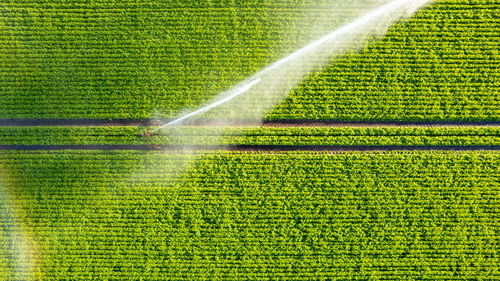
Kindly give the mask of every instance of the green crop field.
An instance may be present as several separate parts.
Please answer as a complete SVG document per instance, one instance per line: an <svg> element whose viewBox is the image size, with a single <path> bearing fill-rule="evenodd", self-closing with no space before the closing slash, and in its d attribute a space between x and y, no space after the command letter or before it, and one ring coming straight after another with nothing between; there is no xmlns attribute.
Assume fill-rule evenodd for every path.
<svg viewBox="0 0 500 281"><path fill-rule="evenodd" d="M494 0L109 0L0 0L0 280L496 280L500 279L500 2ZM404 12L393 7L402 4ZM273 97L285 89L283 96Z"/></svg>
<svg viewBox="0 0 500 281"><path fill-rule="evenodd" d="M302 1L279 0L197 1L31 1L11 0L0 4L0 36L1 40L0 57L0 118L127 118L172 117L184 108L193 108L281 57L334 29L356 13L348 8L337 12L334 8L347 1L320 0ZM498 6L497 0L438 0L407 20L403 20L390 28L386 37L357 53L334 61L322 71L310 75L285 102L267 115L269 119L377 120L499 120L499 65ZM370 0L351 0L358 7L378 2ZM331 29L318 35L320 22L326 22ZM326 8L336 12L335 16L323 20Z"/></svg>
<svg viewBox="0 0 500 281"><path fill-rule="evenodd" d="M359 53L353 54L334 61L321 72L313 74L301 85L296 89L284 103L268 115L268 119L373 120L499 120L500 112L500 73L498 67L493 66L500 64L499 52L500 48L498 2L485 0L477 1L446 0L439 1L418 13L410 20L394 26L381 41L370 45Z"/></svg>
<svg viewBox="0 0 500 281"><path fill-rule="evenodd" d="M284 279L291 280L376 279L489 279L498 275L498 247L499 152L350 153L346 154L302 153L263 154L259 153L217 153L186 155L158 153L118 152L6 152L1 155L1 165L17 178L18 184L8 188L21 201L31 202L16 213L25 221L26 240L36 239L38 266L37 276L47 278L136 278L145 277L166 280L259 280Z"/></svg>

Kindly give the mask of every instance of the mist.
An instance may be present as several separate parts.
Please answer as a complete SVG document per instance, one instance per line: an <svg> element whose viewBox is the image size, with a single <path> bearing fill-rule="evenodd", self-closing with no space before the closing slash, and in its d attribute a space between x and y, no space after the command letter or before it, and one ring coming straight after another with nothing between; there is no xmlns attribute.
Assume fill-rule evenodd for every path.
<svg viewBox="0 0 500 281"><path fill-rule="evenodd" d="M362 15L320 37L294 52L271 64L247 79L239 83L232 88L221 93L197 109L180 115L154 131L176 125L188 124L203 117L205 125L230 126L245 122L257 125L262 122L266 114L287 97L289 93L301 83L306 76L328 65L336 56L340 56L348 52L354 52L361 49L369 39L373 40L382 37L391 25L398 20L409 17L430 1L426 0L398 0L385 3L364 13L351 12L351 14ZM366 10L365 5L361 5L360 10Z"/></svg>
<svg viewBox="0 0 500 281"><path fill-rule="evenodd" d="M341 4L345 1L329 1L311 8L312 12L303 19L311 21L300 25L309 27L307 31L298 41L310 41L289 54L263 68L259 71L233 87L221 93L196 109L192 110L187 110L167 122L157 121L158 127L153 129L152 133L160 132L164 139L182 139L182 143L176 143L184 147L178 152L185 153L192 153L191 146L196 145L200 142L216 145L223 145L222 137L230 126L247 125L260 126L265 118L266 114L279 104L309 75L326 67L337 57L350 53L359 51L369 43L384 36L387 31L395 22L409 17L432 0L406 0L380 1L360 0ZM331 4L330 8L326 8L325 4ZM318 13L318 8L324 12Z"/></svg>
<svg viewBox="0 0 500 281"><path fill-rule="evenodd" d="M7 244L7 251L2 253L2 258L0 261L0 271L0 278L5 278L11 280L28 280L32 273L35 262L35 252L36 248L24 225L23 217L19 210L25 204L18 195L15 189L16 183L10 175L6 172L4 168L0 166L0 201L0 243Z"/></svg>

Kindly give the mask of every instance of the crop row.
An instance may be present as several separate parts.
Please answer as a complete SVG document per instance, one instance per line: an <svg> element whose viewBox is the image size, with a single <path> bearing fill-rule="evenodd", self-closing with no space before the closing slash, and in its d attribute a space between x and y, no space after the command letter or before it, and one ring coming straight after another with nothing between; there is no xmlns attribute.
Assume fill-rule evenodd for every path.
<svg viewBox="0 0 500 281"><path fill-rule="evenodd" d="M0 23L0 118L128 118L173 117L185 108L195 108L215 95L233 86L272 62L348 22L379 1L365 0L345 4L341 1L291 1L285 0L265 1L247 0L221 4L213 1L96 1L40 1L36 2L15 0L2 4ZM434 2L410 19L396 23L381 41L371 44L359 53L334 59L331 66L316 74L311 73L284 103L267 115L266 119L383 120L498 120L499 114L497 73L499 41L496 33L498 4L493 0L444 0ZM258 107L249 103L248 108Z"/></svg>
<svg viewBox="0 0 500 281"><path fill-rule="evenodd" d="M48 1L38 2L13 0L3 4L3 13L0 27L2 63L6 66L1 68L0 80L5 83L2 87L6 97L12 103L0 104L0 111L4 117L76 118L80 117L115 118L125 117L148 118L155 109L161 108L163 114L170 116L185 106L196 106L204 100L231 86L287 52L318 36L315 23L325 19L324 23L334 26L376 2L372 0L357 1L356 10L336 1L321 1L312 7L311 3L282 0L243 0L236 3L216 3L212 1L122 1L93 1L89 3L78 1ZM309 14L314 15L314 22L301 22L301 18ZM332 17L319 8L335 11L340 17ZM304 38L302 32L311 33Z"/></svg>
<svg viewBox="0 0 500 281"><path fill-rule="evenodd" d="M400 145L416 146L437 145L452 145L477 146L500 145L500 127L356 127L228 127L205 127L187 126L163 129L159 135L155 133L149 138L150 144L163 145L261 145ZM0 127L0 145L83 145L106 144L120 144L135 145L146 144L145 127Z"/></svg>
<svg viewBox="0 0 500 281"><path fill-rule="evenodd" d="M498 34L491 33L494 25L498 25L498 20L494 14L499 5L489 1L481 1L482 4L490 3L489 7L478 7L479 1L475 1L467 6L456 5L461 1L437 1L432 5L418 13L409 21L393 26L384 38L358 53L335 59L330 66L312 75L291 93L290 97L267 116L270 120L289 119L386 120L498 120L500 111L497 70L492 66L499 63L498 51L500 42Z"/></svg>
<svg viewBox="0 0 500 281"><path fill-rule="evenodd" d="M18 203L10 206L23 226L25 236L36 240L36 248L24 247L24 251L36 256L33 265L34 279L136 279L189 280L285 280L379 279L493 279L498 275L497 248L499 173L500 154L496 152L459 152L365 153L331 154L315 153L212 153L191 155L183 154L131 152L0 152L0 164L11 180L2 182L18 199ZM13 251L7 243L1 243L0 252L9 253Z"/></svg>

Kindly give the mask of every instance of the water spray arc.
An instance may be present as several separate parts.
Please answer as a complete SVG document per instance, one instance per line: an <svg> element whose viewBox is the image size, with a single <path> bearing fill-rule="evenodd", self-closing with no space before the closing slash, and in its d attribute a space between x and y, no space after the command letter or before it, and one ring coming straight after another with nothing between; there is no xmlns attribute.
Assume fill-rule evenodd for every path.
<svg viewBox="0 0 500 281"><path fill-rule="evenodd" d="M172 126L178 124L187 119L193 116L201 114L210 110L211 109L223 104L246 92L262 80L258 78L245 83L241 87L237 87L233 90L232 90L228 96L213 103L207 106L187 114L177 119L159 127L150 132L153 133L160 130L165 127Z"/></svg>
<svg viewBox="0 0 500 281"><path fill-rule="evenodd" d="M224 92L218 95L213 102L202 108L182 116L150 132L152 133L167 127L179 124L183 121L194 116L199 115L229 102L237 97L242 95L251 89L262 80L276 79L275 84L283 83L285 89L291 90L293 86L298 84L301 80L283 81L288 77L284 78L278 76L285 76L295 67L292 63L298 64L299 73L304 74L314 68L314 64L313 60L323 61L320 65L326 63L328 57L333 55L333 52L346 48L345 43L350 41L346 38L359 36L376 29L376 21L381 18L390 17L392 21L401 17L401 12L405 12L409 15L417 10L431 0L396 0L381 6L371 11L300 49L285 57L273 63L239 84L232 89ZM284 97L262 99L262 103L275 103ZM265 83L266 86L265 91L268 96L272 95L272 88ZM331 50L326 48L331 44L334 45L338 43L340 46L334 46ZM267 105L261 108L262 113L271 106ZM390 21L384 24L384 28L388 29ZM325 53L321 55L321 50ZM279 75L274 75L279 71ZM262 87L258 87L260 91Z"/></svg>
<svg viewBox="0 0 500 281"><path fill-rule="evenodd" d="M389 3L378 8L372 11L344 26L311 43L304 47L298 50L286 57L272 64L255 75L256 76L263 75L293 60L303 56L319 47L323 44L341 35L347 35L350 31L355 29L368 23L372 20L401 7L409 2L413 0L396 0L396 1Z"/></svg>

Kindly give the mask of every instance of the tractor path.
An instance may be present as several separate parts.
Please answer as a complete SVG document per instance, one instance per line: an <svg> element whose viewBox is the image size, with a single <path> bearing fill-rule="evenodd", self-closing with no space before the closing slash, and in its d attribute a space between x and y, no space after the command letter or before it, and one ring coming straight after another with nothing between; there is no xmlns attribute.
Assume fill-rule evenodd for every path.
<svg viewBox="0 0 500 281"><path fill-rule="evenodd" d="M500 126L500 121L404 121L331 121L309 120L286 120L266 121L260 122L253 120L234 120L230 121L217 119L200 119L193 121L187 122L183 125L198 126L255 126L278 127L366 127L389 126L416 126L429 127L460 126ZM97 119L0 119L0 126L7 127L26 126L157 126L172 121L167 119L158 120L148 119L143 120L129 119L115 119L111 120Z"/></svg>
<svg viewBox="0 0 500 281"><path fill-rule="evenodd" d="M357 145L349 146L313 145L298 146L296 145L202 145L190 146L168 145L0 145L0 150L32 151L37 150L49 151L54 150L125 150L148 151L218 151L225 150L229 151L270 152L293 151L329 151L333 152L352 151L433 151L437 150L452 151L463 151L486 150L496 151L500 150L500 146L361 146Z"/></svg>

